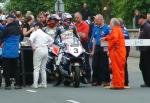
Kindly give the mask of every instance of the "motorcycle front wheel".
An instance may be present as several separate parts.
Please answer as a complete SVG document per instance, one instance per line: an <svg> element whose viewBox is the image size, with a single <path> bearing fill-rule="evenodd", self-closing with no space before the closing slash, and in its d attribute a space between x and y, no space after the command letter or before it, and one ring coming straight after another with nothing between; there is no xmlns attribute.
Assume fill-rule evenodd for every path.
<svg viewBox="0 0 150 103"><path fill-rule="evenodd" d="M80 84L80 68L77 66L75 66L73 72L73 86L76 88L78 88Z"/></svg>

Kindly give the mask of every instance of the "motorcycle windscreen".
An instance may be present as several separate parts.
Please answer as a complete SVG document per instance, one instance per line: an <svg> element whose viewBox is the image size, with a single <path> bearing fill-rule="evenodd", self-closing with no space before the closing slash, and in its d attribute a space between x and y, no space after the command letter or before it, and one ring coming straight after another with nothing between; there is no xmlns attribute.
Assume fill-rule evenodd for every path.
<svg viewBox="0 0 150 103"><path fill-rule="evenodd" d="M69 31L65 31L65 32L61 34L61 38L63 42L63 43L68 44L72 43L73 41L73 36L74 36L73 32L72 32L68 30Z"/></svg>

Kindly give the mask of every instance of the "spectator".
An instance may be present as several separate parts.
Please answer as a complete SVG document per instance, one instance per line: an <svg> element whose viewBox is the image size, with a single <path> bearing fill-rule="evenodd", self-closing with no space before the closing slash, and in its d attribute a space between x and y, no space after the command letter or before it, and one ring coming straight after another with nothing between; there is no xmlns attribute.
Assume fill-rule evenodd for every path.
<svg viewBox="0 0 150 103"><path fill-rule="evenodd" d="M38 23L38 24L35 25L35 31L31 34L30 39L31 44L33 52L33 60L34 70L33 77L34 79L33 88L37 88L39 87L38 83L39 77L39 71L41 74L41 82L40 87L48 88L47 87L46 72L46 65L48 58L48 46L49 46L53 43L53 39L47 34L45 33L41 30L42 26L42 25Z"/></svg>
<svg viewBox="0 0 150 103"><path fill-rule="evenodd" d="M0 9L0 24L4 25L5 24L6 16L6 14L5 16L2 10L3 9Z"/></svg>
<svg viewBox="0 0 150 103"><path fill-rule="evenodd" d="M20 11L16 11L15 16L16 16L16 20L17 20L20 26L22 26L22 12Z"/></svg>
<svg viewBox="0 0 150 103"><path fill-rule="evenodd" d="M147 13L147 21L150 25L150 13Z"/></svg>
<svg viewBox="0 0 150 103"><path fill-rule="evenodd" d="M90 9L89 9L87 4L85 3L84 2L82 9L81 8L81 13L83 17L83 20L90 20L91 18L91 14Z"/></svg>
<svg viewBox="0 0 150 103"><path fill-rule="evenodd" d="M140 70L141 70L144 82L144 84L140 86L143 87L150 87L150 68L149 70L150 66L149 60L150 58L150 46L141 46L143 47L139 47L140 53L140 63L139 67L140 65ZM150 39L150 24L146 22L146 18L144 14L143 16L142 13L139 17L139 19L138 23L141 25L140 30L140 34L139 39Z"/></svg>
<svg viewBox="0 0 150 103"><path fill-rule="evenodd" d="M31 11L27 11L25 16L28 16L33 15Z"/></svg>
<svg viewBox="0 0 150 103"><path fill-rule="evenodd" d="M125 70L124 68L125 72L125 88L130 88L129 84L128 71L128 65L127 60L129 56L130 50L130 46L126 46L126 59ZM121 26L125 39L130 39L129 34L125 26L124 25L123 21L120 17L119 19Z"/></svg>
<svg viewBox="0 0 150 103"><path fill-rule="evenodd" d="M140 12L137 10L135 10L133 20L133 28L139 28L140 27L138 23Z"/></svg>
<svg viewBox="0 0 150 103"><path fill-rule="evenodd" d="M20 30L24 29L22 28L23 24L22 17L23 19L22 14L22 12L20 11L16 11L15 13L16 19L16 21L20 27ZM21 32L21 33L20 41L22 41L24 37L23 34L23 32Z"/></svg>
<svg viewBox="0 0 150 103"><path fill-rule="evenodd" d="M87 51L85 52L89 52L88 44L89 42L89 25L84 21L83 21L81 13L77 12L74 14L74 16L76 21L75 25L77 29L77 33L78 33L81 39L80 38L83 48ZM87 76L88 81L90 81L91 77L91 71L89 63L89 56L87 55L85 55L85 60L86 68L85 66L86 70Z"/></svg>
<svg viewBox="0 0 150 103"><path fill-rule="evenodd" d="M99 14L95 16L95 25L93 29L93 33L92 36L94 39L92 51L91 56L93 56L93 62L92 64L93 74L92 78L93 77L92 85L95 86L99 85L108 86L110 85L110 78L109 67L108 69L109 62L108 58L107 51L105 47L101 47L100 42L99 42L102 37L104 37L109 34L109 27L106 25L105 25L103 17L101 14Z"/></svg>
<svg viewBox="0 0 150 103"><path fill-rule="evenodd" d="M10 13L10 14L15 16L16 12L16 10L12 10Z"/></svg>
<svg viewBox="0 0 150 103"><path fill-rule="evenodd" d="M13 15L8 15L7 18L7 23L6 27L3 32L4 33L3 40L3 46L2 50L3 64L4 73L5 83L5 89L11 89L11 83L10 78L13 76L15 79L15 89L21 89L21 85L19 81L19 77L20 75L18 63L19 53L19 45L20 33L21 33L18 23L14 20L17 18Z"/></svg>
<svg viewBox="0 0 150 103"><path fill-rule="evenodd" d="M41 27L46 27L47 26L46 19L47 18L45 14L44 13L40 13L39 16L38 20L39 18L39 23L43 26Z"/></svg>
<svg viewBox="0 0 150 103"><path fill-rule="evenodd" d="M112 81L111 86L106 87L104 88L117 89L124 89L124 79L125 81L124 73L125 75L124 70L126 60L126 56L125 41L121 26L120 27L120 23L118 19L114 18L112 18L110 22L110 25L112 29L111 33L105 37L100 40L104 41L108 41L108 45L109 55L111 61L112 67Z"/></svg>
<svg viewBox="0 0 150 103"><path fill-rule="evenodd" d="M31 27L32 22L33 24L34 19L31 15L26 17L25 18L25 22L23 26L23 35L26 37L30 37L30 34L33 32L34 28L35 27Z"/></svg>
<svg viewBox="0 0 150 103"><path fill-rule="evenodd" d="M1 27L0 30L0 88L2 84L2 43L1 36L3 36L3 33Z"/></svg>

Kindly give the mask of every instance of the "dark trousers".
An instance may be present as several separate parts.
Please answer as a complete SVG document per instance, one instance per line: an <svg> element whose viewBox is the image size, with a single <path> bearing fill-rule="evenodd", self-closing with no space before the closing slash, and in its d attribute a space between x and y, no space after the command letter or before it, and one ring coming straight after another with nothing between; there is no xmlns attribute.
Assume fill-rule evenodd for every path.
<svg viewBox="0 0 150 103"><path fill-rule="evenodd" d="M20 74L19 65L18 58L10 58L12 59L8 58L3 58L3 66L4 74L5 82L5 86L10 86L11 84L10 78L14 78L15 80L15 85L20 86L19 82L19 78Z"/></svg>
<svg viewBox="0 0 150 103"><path fill-rule="evenodd" d="M1 74L2 66L2 59L0 57L0 86L1 88L2 80L2 72Z"/></svg>
<svg viewBox="0 0 150 103"><path fill-rule="evenodd" d="M85 54L85 67L86 73L86 77L89 81L91 78L91 70L89 62L89 55L87 54ZM82 42L82 44L83 48L87 51L85 52L89 52L88 43L89 42Z"/></svg>
<svg viewBox="0 0 150 103"><path fill-rule="evenodd" d="M2 77L1 70L1 66L0 69L0 88L2 84Z"/></svg>
<svg viewBox="0 0 150 103"><path fill-rule="evenodd" d="M109 83L110 81L110 75L109 66L109 62L107 52L105 52L103 48L99 46L96 46L94 55L93 60L92 66L93 72L92 79L93 77L93 82L98 82L100 85L102 82Z"/></svg>
<svg viewBox="0 0 150 103"><path fill-rule="evenodd" d="M140 54L140 64L139 67L140 65L140 70L141 70L144 82L147 86L150 86L150 50L146 51L141 51Z"/></svg>
<svg viewBox="0 0 150 103"><path fill-rule="evenodd" d="M125 86L128 86L129 82L128 71L128 65L127 60L129 56L130 48L131 47L126 47L126 58L125 71L125 84L124 82Z"/></svg>

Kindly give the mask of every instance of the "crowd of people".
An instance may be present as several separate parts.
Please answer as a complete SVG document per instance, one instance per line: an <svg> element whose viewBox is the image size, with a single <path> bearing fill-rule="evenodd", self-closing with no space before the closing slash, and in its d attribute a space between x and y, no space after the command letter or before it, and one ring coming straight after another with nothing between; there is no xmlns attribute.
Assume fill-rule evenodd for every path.
<svg viewBox="0 0 150 103"><path fill-rule="evenodd" d="M124 25L123 20L119 18L112 18L109 25L105 24L105 20L101 14L94 15L94 20L89 22L91 16L87 15L90 11L87 11L86 16L78 11L73 15L66 13L62 13L61 15L46 13L48 12L41 12L35 17L31 11L27 11L25 16L22 15L21 11L16 11L5 16L0 9L0 36L2 52L1 56L2 62L1 66L2 66L5 83L5 89L11 89L11 78L15 78L15 83L14 85L15 89L21 89L22 85L19 81L20 76L19 59L19 46L20 42L25 38L23 37L28 37L33 51L33 83L32 87L35 88L42 87L47 88L46 71L46 66L48 59L48 47L51 47L60 34L67 30L71 30L75 36L79 37L83 47L86 51L90 53L90 55L85 55L86 71L86 75L87 83L91 83L93 87L94 86L102 86L105 88L117 89L121 89L130 88L129 83L128 77L127 60L130 51L130 47L125 46L125 39L129 39L129 35L127 30ZM140 47L141 56L140 57L140 66L145 84L140 87L150 87L150 79L149 70L150 64L148 60L150 55L150 47ZM148 19L147 21L145 15L140 15L138 19L138 24L141 25L140 32L140 39L150 39L150 25ZM102 46L101 47L101 43L105 41L109 42L108 43L108 47ZM38 82L39 78L39 72L41 75L41 83ZM90 67L90 62L92 59L91 65ZM149 14L146 16L149 18ZM73 23L73 17L75 21ZM82 14L84 16L84 20L83 18ZM112 73L112 78L110 77Z"/></svg>

